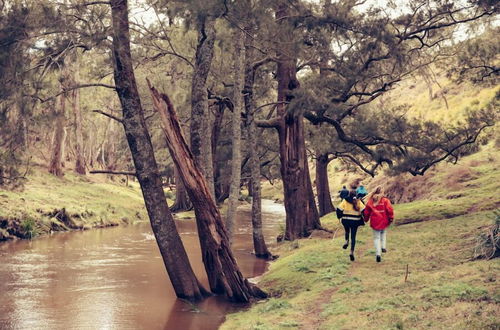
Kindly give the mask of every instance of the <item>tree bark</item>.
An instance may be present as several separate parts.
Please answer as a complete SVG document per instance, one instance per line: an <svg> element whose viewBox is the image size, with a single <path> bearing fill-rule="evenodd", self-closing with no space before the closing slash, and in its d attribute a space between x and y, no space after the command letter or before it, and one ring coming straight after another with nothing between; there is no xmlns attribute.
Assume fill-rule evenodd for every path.
<svg viewBox="0 0 500 330"><path fill-rule="evenodd" d="M279 52L278 57L277 69L278 91L278 102L280 102L277 107L279 119L278 128L281 167L280 167L284 189L284 200L286 212L286 222L285 239L290 240L309 236L312 230L321 228L319 216L314 198L309 172L305 146L303 115L299 113L292 113L287 111L285 102L291 102L293 90L300 86L296 76L296 60L283 52ZM283 40L288 42L293 39L290 28L286 23L288 15L288 3L283 3L278 6L276 13L276 18L283 27Z"/></svg>
<svg viewBox="0 0 500 330"><path fill-rule="evenodd" d="M75 168L75 172L82 175L86 174L84 153L83 152L83 140L82 119L82 115L80 105L80 94L79 89L74 89L71 93L71 97L74 117L74 121L75 147L75 153L76 157ZM72 81L74 85L78 85L79 79L78 54L75 54L75 63L71 64L74 66L73 78Z"/></svg>
<svg viewBox="0 0 500 330"><path fill-rule="evenodd" d="M176 191L176 199L174 204L170 208L170 212L179 212L191 210L192 206L181 178L175 165L174 167L174 171Z"/></svg>
<svg viewBox="0 0 500 330"><path fill-rule="evenodd" d="M63 176L62 161L63 161L66 136L66 122L65 113L66 97L64 93L59 96L59 105L56 105L56 109L55 128L54 135L52 141L52 148L50 161L49 168L49 173L58 176Z"/></svg>
<svg viewBox="0 0 500 330"><path fill-rule="evenodd" d="M234 219L236 215L239 200L241 183L241 165L242 161L241 152L241 115L243 111L243 97L242 93L244 85L245 51L245 32L239 29L235 29L233 35L235 47L233 65L234 78L233 99L234 108L232 115L232 148L231 171L230 192L228 202L228 206L226 218L226 226L230 241L232 241Z"/></svg>
<svg viewBox="0 0 500 330"><path fill-rule="evenodd" d="M193 156L188 147L181 133L176 113L170 100L165 94L161 94L154 88L150 86L154 107L160 114L162 126L170 153L178 169L194 208L195 212L203 260L211 289L214 293L225 294L229 300L237 302L248 302L253 298L263 298L267 295L243 277L230 248L229 240L219 211L209 191L206 180L198 168Z"/></svg>
<svg viewBox="0 0 500 330"><path fill-rule="evenodd" d="M191 91L191 115L190 138L191 149L195 158L195 160L207 180L209 189L213 198L215 198L213 169L211 140L206 137L211 135L210 115L208 109L207 80L213 58L215 37L215 19L208 16L203 16L199 21L197 25L198 31L198 42L196 52Z"/></svg>
<svg viewBox="0 0 500 330"><path fill-rule="evenodd" d="M316 188L318 201L319 211L319 215L323 216L334 211L334 208L332 203L331 198L327 168L330 161L328 153L323 154L316 154Z"/></svg>
<svg viewBox="0 0 500 330"><path fill-rule="evenodd" d="M260 258L268 259L273 256L269 251L265 242L262 227L261 194L261 184L260 161L258 157L257 150L258 139L257 128L254 119L255 106L254 102L253 93L255 70L252 63L253 57L253 38L246 34L245 41L246 58L245 65L244 102L245 103L247 138L248 143L249 161L251 177L249 184L249 191L252 197L252 210L251 214L252 220L252 235L255 255Z"/></svg>
<svg viewBox="0 0 500 330"><path fill-rule="evenodd" d="M220 167L218 164L217 149L217 145L222 125L226 105L227 104L221 101L218 104L217 110L215 114L214 121L212 127L211 141L212 155L214 177L214 181L215 199L217 202L224 201L227 190L223 181L220 175Z"/></svg>
<svg viewBox="0 0 500 330"><path fill-rule="evenodd" d="M146 206L153 230L170 279L177 296L185 299L198 300L204 297L207 293L197 279L190 264L185 250L166 202L150 137L146 125L134 74L130 48L127 0L111 0L113 32L113 47L114 77L117 93L121 103L123 114L123 125Z"/></svg>

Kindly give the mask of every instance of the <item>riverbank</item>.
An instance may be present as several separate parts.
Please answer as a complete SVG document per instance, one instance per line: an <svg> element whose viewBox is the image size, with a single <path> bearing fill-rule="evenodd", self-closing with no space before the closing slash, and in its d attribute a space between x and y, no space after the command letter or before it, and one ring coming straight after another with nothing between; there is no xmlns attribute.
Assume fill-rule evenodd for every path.
<svg viewBox="0 0 500 330"><path fill-rule="evenodd" d="M128 187L122 182L112 182L101 175L93 176L81 176L68 172L61 179L47 173L41 168L34 168L27 181L22 191L12 191L0 190L0 241L21 238L29 238L47 234L58 231L81 230L113 226L147 220L147 217L140 188L136 182L129 182Z"/></svg>
<svg viewBox="0 0 500 330"><path fill-rule="evenodd" d="M388 253L383 255L382 263L376 263L370 228L366 226L360 230L355 262L350 263L347 251L342 249L343 232L332 215L322 218L323 223L331 229L338 230L334 239L315 238L283 243L278 248L279 259L271 264L269 271L263 275L259 285L270 294L272 298L254 305L248 310L228 315L221 329L278 329L289 328L312 329L387 329L422 328L491 329L499 327L498 312L500 297L497 276L500 272L500 259L471 261L475 239L485 227L493 223L493 212L480 212L459 217L415 223L390 228L388 236Z"/></svg>

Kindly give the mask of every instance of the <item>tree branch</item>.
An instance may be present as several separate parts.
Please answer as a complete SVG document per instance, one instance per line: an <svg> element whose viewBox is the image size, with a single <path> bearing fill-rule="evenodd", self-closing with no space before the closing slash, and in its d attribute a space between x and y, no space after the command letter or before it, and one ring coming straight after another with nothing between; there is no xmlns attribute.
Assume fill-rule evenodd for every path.
<svg viewBox="0 0 500 330"><path fill-rule="evenodd" d="M94 171L89 171L90 174L103 174L122 175L135 176L137 175L136 172L120 171L115 171L97 170L92 170Z"/></svg>
<svg viewBox="0 0 500 330"><path fill-rule="evenodd" d="M105 112L101 110L93 110L92 112L101 114L110 118L114 120L123 124L123 120L122 119L115 116L109 113Z"/></svg>

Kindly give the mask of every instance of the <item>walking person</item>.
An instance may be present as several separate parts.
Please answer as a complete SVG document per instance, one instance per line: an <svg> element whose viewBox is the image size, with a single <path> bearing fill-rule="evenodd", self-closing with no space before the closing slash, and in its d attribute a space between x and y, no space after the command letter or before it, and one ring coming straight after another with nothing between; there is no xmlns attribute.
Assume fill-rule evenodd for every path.
<svg viewBox="0 0 500 330"><path fill-rule="evenodd" d="M351 190L348 195L339 205L336 210L337 215L345 229L345 243L342 248L346 250L349 245L349 238L351 243L350 260L353 261L355 260L354 253L356 241L356 237L357 231L359 226L363 226L364 222L362 218L362 214L364 207L363 203L356 196L356 190Z"/></svg>
<svg viewBox="0 0 500 330"><path fill-rule="evenodd" d="M373 230L373 236L376 253L376 261L381 263L381 254L387 252L386 245L386 239L387 229L394 219L394 211L389 199L383 196L383 192L381 187L377 187L368 197L368 201L364 210L363 214L366 222L370 221L370 225Z"/></svg>
<svg viewBox="0 0 500 330"><path fill-rule="evenodd" d="M363 199L368 193L364 185L360 184L360 185L356 190L357 198L359 199Z"/></svg>
<svg viewBox="0 0 500 330"><path fill-rule="evenodd" d="M346 187L345 184L342 189L339 192L339 196L341 200L343 200L347 197L349 196L349 191Z"/></svg>

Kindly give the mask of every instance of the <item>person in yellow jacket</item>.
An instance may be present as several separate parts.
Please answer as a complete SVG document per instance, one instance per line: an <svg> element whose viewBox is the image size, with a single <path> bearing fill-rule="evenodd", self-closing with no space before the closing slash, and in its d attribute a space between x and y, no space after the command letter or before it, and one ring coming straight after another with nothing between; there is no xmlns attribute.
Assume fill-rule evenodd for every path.
<svg viewBox="0 0 500 330"><path fill-rule="evenodd" d="M346 250L349 245L349 235L350 237L351 245L350 260L353 261L355 260L354 254L356 239L357 230L359 226L363 226L364 222L362 217L362 213L365 207L362 201L356 197L356 190L351 190L348 195L339 205L336 210L337 216L340 220L345 230L345 243L342 248Z"/></svg>

